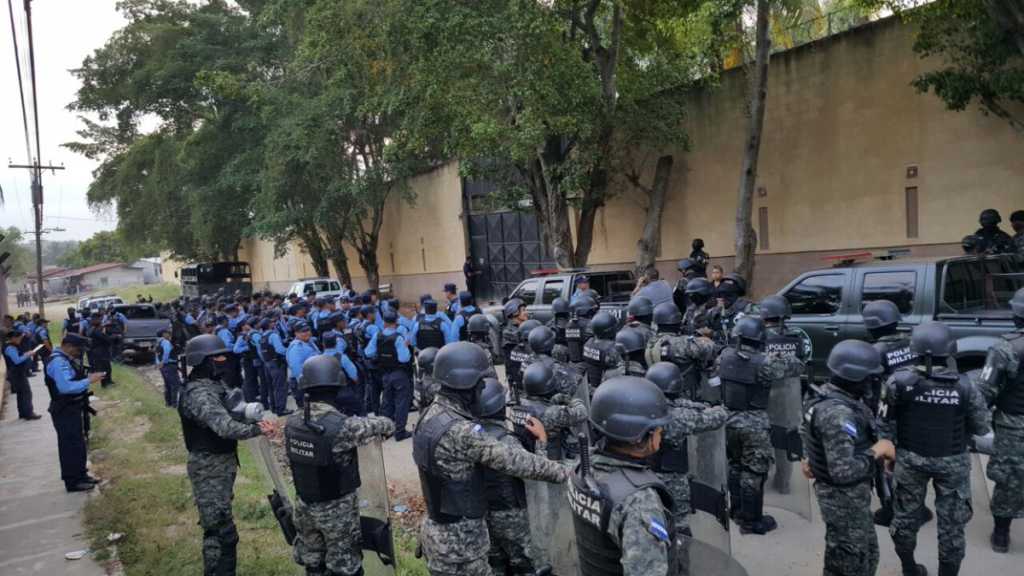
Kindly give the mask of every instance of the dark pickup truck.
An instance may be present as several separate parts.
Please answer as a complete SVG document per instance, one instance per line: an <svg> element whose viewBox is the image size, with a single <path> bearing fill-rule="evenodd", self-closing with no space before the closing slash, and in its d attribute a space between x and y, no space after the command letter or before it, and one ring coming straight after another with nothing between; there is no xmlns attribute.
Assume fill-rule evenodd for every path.
<svg viewBox="0 0 1024 576"><path fill-rule="evenodd" d="M170 320L159 315L156 307L150 304L123 304L114 307L115 311L122 314L127 318L121 342L122 356L128 362L140 361L144 358L152 359L158 339L157 334L160 329L170 329Z"/></svg>
<svg viewBox="0 0 1024 576"><path fill-rule="evenodd" d="M1008 301L1017 289L1024 284L1024 259L1017 255L983 256L969 256L942 258L873 260L861 262L846 260L835 267L805 272L778 292L790 302L792 310L791 326L803 329L809 336L813 344L811 371L818 379L824 378L826 360L833 346L844 339L869 339L860 312L868 301L887 298L898 306L903 316L900 328L908 331L918 324L934 320L948 324L958 341L957 366L962 373L982 368L988 350L997 339L1014 328Z"/></svg>
<svg viewBox="0 0 1024 576"><path fill-rule="evenodd" d="M585 274L589 279L591 288L601 295L601 309L609 312L619 320L620 324L624 321L626 309L636 282L632 271L594 271L576 269L563 271L551 270L542 270L535 272L533 276L522 281L507 299L518 298L526 303L529 317L547 323L553 316L551 304L558 297L570 300L575 287L576 278ZM499 319L499 323L503 325L504 321L501 306L484 310Z"/></svg>

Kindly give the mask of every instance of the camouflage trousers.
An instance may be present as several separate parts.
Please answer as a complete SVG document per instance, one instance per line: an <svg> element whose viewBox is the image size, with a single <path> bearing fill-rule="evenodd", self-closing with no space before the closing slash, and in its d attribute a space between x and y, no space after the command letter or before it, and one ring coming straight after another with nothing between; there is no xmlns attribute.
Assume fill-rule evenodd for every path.
<svg viewBox="0 0 1024 576"><path fill-rule="evenodd" d="M531 543L529 519L525 508L514 508L507 510L492 511L488 513L487 524L490 537L489 563L492 567L495 576L505 576L507 566L514 573L524 573L528 574L533 572L533 563L529 553L529 548Z"/></svg>
<svg viewBox="0 0 1024 576"><path fill-rule="evenodd" d="M357 492L352 492L337 499L319 503L306 503L299 499L295 501L294 521L298 535L294 551L295 561L309 569L326 569L335 573L348 575L356 573L362 565L361 536Z"/></svg>
<svg viewBox="0 0 1024 576"><path fill-rule="evenodd" d="M938 556L940 562L957 562L963 559L965 552L965 526L973 515L971 497L970 474L971 467L969 454L929 458L904 450L898 450L894 478L894 517L890 526L890 531L897 553L913 551L916 547L917 533L921 524L921 509L925 504L928 483L932 482L936 496L935 501L938 537Z"/></svg>
<svg viewBox="0 0 1024 576"><path fill-rule="evenodd" d="M193 452L188 455L187 470L199 516L199 523L203 530L203 552L204 574L209 575L225 573L218 570L218 566L231 566L230 574L234 574L238 533L232 517L233 488L238 467L236 454L216 454L201 452Z"/></svg>
<svg viewBox="0 0 1024 576"><path fill-rule="evenodd" d="M875 576L879 561L879 547L870 507L872 495L870 482L864 482L851 486L834 486L817 481L814 485L822 518L826 525L826 543L823 572L823 576Z"/></svg>
<svg viewBox="0 0 1024 576"><path fill-rule="evenodd" d="M995 483L990 506L993 516L1001 518L1024 518L1024 430L998 426L994 427L995 433L994 444L995 454L991 457L987 469L987 477Z"/></svg>
<svg viewBox="0 0 1024 576"><path fill-rule="evenodd" d="M762 411L737 412L726 424L727 453L730 478L738 477L741 491L744 497L749 497L763 490L763 484L770 468L774 462L774 451L770 439L770 424L766 413Z"/></svg>
<svg viewBox="0 0 1024 576"><path fill-rule="evenodd" d="M485 520L464 520L448 524L440 524L426 517L421 527L419 541L429 570L432 576L492 576L492 571L488 562L488 554L490 546L489 534Z"/></svg>
<svg viewBox="0 0 1024 576"><path fill-rule="evenodd" d="M676 545L675 560L677 564L677 573L681 576L689 575L689 547L692 536L689 524L689 519L691 512L691 502L690 479L688 474L662 473L658 475L663 482L673 501L673 508L672 512L674 524Z"/></svg>

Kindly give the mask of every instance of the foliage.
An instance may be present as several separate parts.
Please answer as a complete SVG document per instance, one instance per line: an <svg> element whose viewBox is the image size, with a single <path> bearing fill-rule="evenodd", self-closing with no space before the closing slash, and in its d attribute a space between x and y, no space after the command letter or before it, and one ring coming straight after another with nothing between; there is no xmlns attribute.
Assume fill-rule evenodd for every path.
<svg viewBox="0 0 1024 576"><path fill-rule="evenodd" d="M74 249L64 254L58 261L60 265L69 268L79 268L101 263L116 262L130 263L154 252L148 249L146 245L126 240L121 232L113 231L102 231L96 233L90 238L77 244Z"/></svg>
<svg viewBox="0 0 1024 576"><path fill-rule="evenodd" d="M0 240L0 254L7 252L11 254L2 265L11 268L8 278L17 279L34 272L34 255L33 250L29 245L29 239L17 228L13 226L5 229L0 227L0 235L3 235L3 240Z"/></svg>

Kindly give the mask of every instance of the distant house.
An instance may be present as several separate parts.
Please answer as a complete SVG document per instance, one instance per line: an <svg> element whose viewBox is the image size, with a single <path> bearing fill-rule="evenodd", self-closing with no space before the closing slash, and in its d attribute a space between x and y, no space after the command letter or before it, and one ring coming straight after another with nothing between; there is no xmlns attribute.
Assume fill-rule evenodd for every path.
<svg viewBox="0 0 1024 576"><path fill-rule="evenodd" d="M144 284L145 274L143 267L122 263L103 263L77 269L69 270L56 277L64 281L64 291L69 294L75 294L88 291L119 287L132 284Z"/></svg>
<svg viewBox="0 0 1024 576"><path fill-rule="evenodd" d="M159 257L152 258L144 258L137 261L132 264L133 267L141 268L143 271L143 284L152 284L162 282L162 263Z"/></svg>

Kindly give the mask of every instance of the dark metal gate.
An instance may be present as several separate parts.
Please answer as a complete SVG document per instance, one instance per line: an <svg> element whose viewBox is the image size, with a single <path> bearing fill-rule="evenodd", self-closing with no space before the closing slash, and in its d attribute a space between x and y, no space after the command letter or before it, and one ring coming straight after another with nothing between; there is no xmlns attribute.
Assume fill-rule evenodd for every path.
<svg viewBox="0 0 1024 576"><path fill-rule="evenodd" d="M499 299L510 294L522 280L538 269L554 267L555 263L544 245L536 218L530 210L520 211L474 212L473 208L482 204L478 200L493 191L494 186L488 183L465 181L463 185L467 208L470 245L470 254L477 268L483 272L473 287L479 301Z"/></svg>

